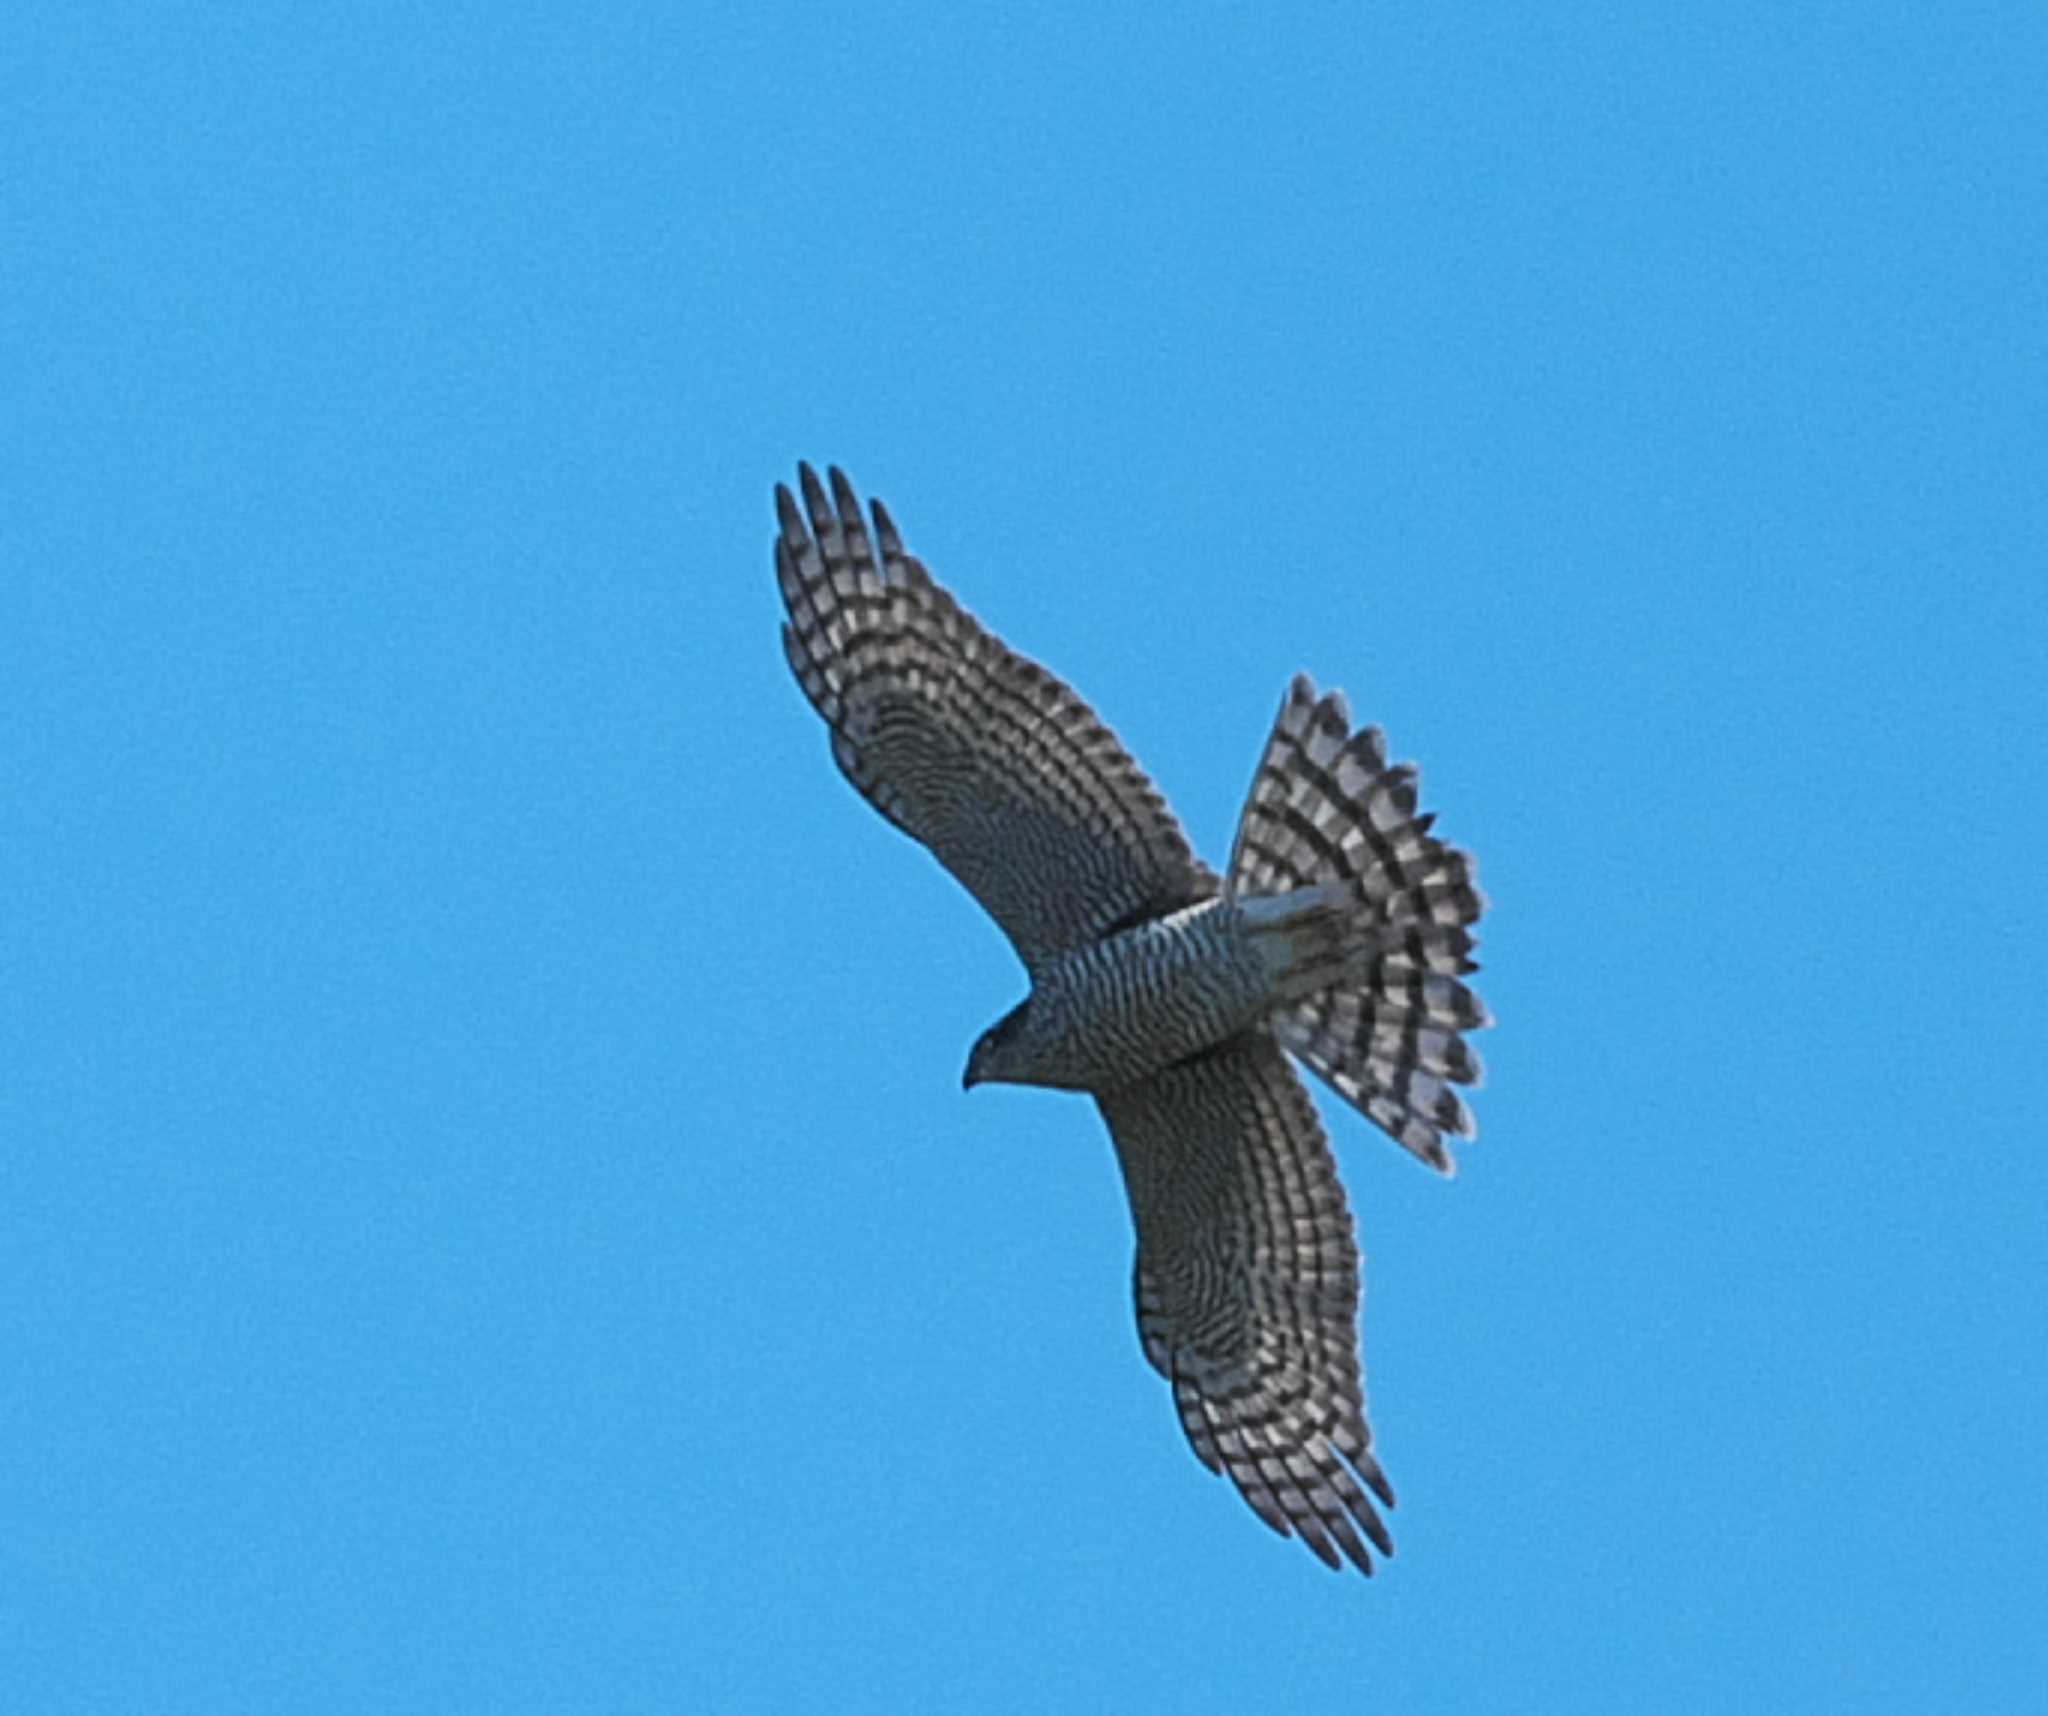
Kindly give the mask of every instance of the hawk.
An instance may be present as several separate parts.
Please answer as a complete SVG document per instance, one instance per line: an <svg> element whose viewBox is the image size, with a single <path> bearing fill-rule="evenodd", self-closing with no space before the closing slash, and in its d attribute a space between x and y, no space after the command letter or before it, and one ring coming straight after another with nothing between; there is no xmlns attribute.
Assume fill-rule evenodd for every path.
<svg viewBox="0 0 2048 1716"><path fill-rule="evenodd" d="M987 632L909 553L879 500L867 518L847 477L799 467L800 500L778 484L775 564L785 606L784 650L847 778L886 818L932 851L1005 931L1030 976L1030 994L974 1043L962 1083L1008 1082L1088 1092L1113 1139L1136 1230L1135 1307L1145 1358L1167 1381L1193 1451L1281 1535L1297 1535L1325 1564L1368 1572L1393 1546L1373 1498L1391 1509L1395 1496L1370 1444L1359 1354L1360 1256L1326 1135L1291 1055L1417 1157L1449 1174L1448 1138L1476 1133L1457 1086L1478 1083L1480 1063L1462 1034L1491 1022L1465 978L1483 905L1470 856L1432 835L1433 815L1418 814L1416 769L1390 763L1378 728L1352 729L1344 700L1297 675L1282 702L1222 877L1199 859L1155 786L1090 708L1066 683Z"/></svg>

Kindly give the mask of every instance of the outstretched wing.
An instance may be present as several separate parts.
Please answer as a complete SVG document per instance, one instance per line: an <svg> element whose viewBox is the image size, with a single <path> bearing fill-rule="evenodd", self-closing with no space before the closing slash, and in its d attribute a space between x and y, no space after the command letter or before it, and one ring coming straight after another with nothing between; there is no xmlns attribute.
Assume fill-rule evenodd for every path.
<svg viewBox="0 0 2048 1716"><path fill-rule="evenodd" d="M1171 1384L1182 1424L1197 1455L1213 1470L1227 1473L1259 1516L1282 1535L1297 1534L1328 1565L1373 1570L1364 1539L1391 1556L1392 1541L1366 1490L1391 1508L1394 1494L1370 1449L1358 1352L1359 1260L1350 1215L1322 1126L1301 1080L1263 1026L1098 1100L1115 1142L1137 1230L1136 1296L1140 1334L1148 1360Z"/></svg>
<svg viewBox="0 0 2048 1716"><path fill-rule="evenodd" d="M1113 927L1175 909L1216 892L1217 878L1197 859L1158 790L1083 700L1061 680L988 634L904 549L885 509L874 502L871 540L857 496L841 471L830 471L831 496L808 465L799 467L803 504L778 484L777 572L789 618L782 631L787 656L804 691L832 729L832 752L847 777L885 816L923 844L989 910L1033 971L1050 956L1095 940Z"/></svg>

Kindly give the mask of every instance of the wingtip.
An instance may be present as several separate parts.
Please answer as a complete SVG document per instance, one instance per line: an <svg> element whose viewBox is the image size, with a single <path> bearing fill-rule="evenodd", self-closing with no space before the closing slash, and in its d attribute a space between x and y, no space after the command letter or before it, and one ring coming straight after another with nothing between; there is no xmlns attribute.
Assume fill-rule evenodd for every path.
<svg viewBox="0 0 2048 1716"><path fill-rule="evenodd" d="M855 487L843 468L833 464L827 472L833 502L842 520L858 525L861 520L861 506Z"/></svg>
<svg viewBox="0 0 2048 1716"><path fill-rule="evenodd" d="M902 543L898 529L884 503L878 498L870 501L870 509L877 538L884 554L893 558L902 556Z"/></svg>
<svg viewBox="0 0 2048 1716"><path fill-rule="evenodd" d="M1364 1454L1354 1463L1363 1482L1382 1505L1391 1511L1397 1508L1396 1494L1380 1463L1369 1452ZM1374 1539L1384 1555L1391 1557L1394 1552L1391 1537L1383 1522L1375 1521L1379 1534Z"/></svg>
<svg viewBox="0 0 2048 1716"><path fill-rule="evenodd" d="M831 514L825 490L814 468L807 462L800 462L798 472L804 505L809 514L813 527L822 530L829 524Z"/></svg>

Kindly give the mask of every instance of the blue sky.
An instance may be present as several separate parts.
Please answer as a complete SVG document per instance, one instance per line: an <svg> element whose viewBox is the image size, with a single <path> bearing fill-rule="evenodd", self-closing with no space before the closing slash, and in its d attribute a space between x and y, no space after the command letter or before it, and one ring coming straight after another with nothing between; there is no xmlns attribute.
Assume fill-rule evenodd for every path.
<svg viewBox="0 0 2048 1716"><path fill-rule="evenodd" d="M2042 937L2047 34L2036 6L1057 10L596 6L28 9L0 43L0 890L0 1680L20 1710L2020 1709L2048 1677ZM1128 1218L1092 1107L1046 1093L958 1088L967 1046L1022 990L1013 956L968 898L841 782L777 648L769 489L800 458L845 463L973 610L1083 690L1219 860L1286 677L1306 668L1384 726L1488 884L1484 1134L1446 1184L1325 1103L1368 1253L1367 1363L1400 1554L1368 1585L1274 1538L1189 1454L1130 1324Z"/></svg>

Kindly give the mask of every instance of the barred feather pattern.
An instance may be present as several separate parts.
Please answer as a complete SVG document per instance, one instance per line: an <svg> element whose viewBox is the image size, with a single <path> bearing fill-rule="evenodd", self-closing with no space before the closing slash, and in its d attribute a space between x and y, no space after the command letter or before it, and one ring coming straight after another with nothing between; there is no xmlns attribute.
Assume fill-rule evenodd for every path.
<svg viewBox="0 0 2048 1716"><path fill-rule="evenodd" d="M1476 1137L1476 1123L1456 1087L1481 1082L1481 1060L1461 1034L1490 1024L1488 1009L1461 979L1477 970L1471 929L1485 909L1470 855L1433 836L1434 815L1417 813L1418 773L1409 765L1389 765L1383 735L1375 726L1353 732L1342 693L1319 695L1306 675L1295 677L1279 712L1245 810L1227 875L1231 892L1253 897L1335 880L1354 883L1364 954L1353 977L1274 1014L1274 1036L1343 1097L1418 1157L1445 1173L1456 1171L1445 1137Z"/></svg>
<svg viewBox="0 0 2048 1716"><path fill-rule="evenodd" d="M1323 1128L1305 1088L1267 1030L1258 1028L1097 1101L1114 1139L1138 1233L1135 1291L1141 1339L1148 1361L1169 1381L1184 1432L1204 1465L1228 1476L1259 1517L1280 1534L1297 1536L1329 1567L1374 1568L1367 1544L1391 1556L1392 1540L1372 1498L1391 1508L1394 1494L1372 1451L1358 1353L1360 1263L1350 1214Z"/></svg>
<svg viewBox="0 0 2048 1716"><path fill-rule="evenodd" d="M1288 1049L1419 1155L1448 1168L1441 1135L1472 1130L1451 1086L1479 1076L1460 1035L1487 1017L1463 982L1480 903L1468 858L1433 838L1415 807L1415 772L1389 768L1377 730L1352 735L1342 702L1297 679L1267 746L1229 870L1232 899L1200 926L1173 917L1224 893L1143 771L1072 689L989 634L907 552L880 502L867 518L844 474L802 467L796 494L778 485L776 567L786 612L783 647L802 689L828 725L837 765L880 813L927 847L997 920L1032 973L1032 997L976 1045L983 1072L1002 1077L1002 1056L1041 1001L1066 1010L1090 1052L1066 1070L1093 1094L1112 1135L1137 1234L1135 1305L1146 1359L1168 1380L1183 1429L1200 1461L1229 1479L1269 1527L1302 1540L1325 1563L1368 1571L1393 1545L1379 1511L1395 1499L1372 1448L1359 1355L1360 1257L1325 1132ZM1332 960L1333 984L1296 997L1224 1038L1160 1064L1157 1036L1117 1035L1110 1007L1153 1009L1148 1027L1203 1017L1199 1038L1228 1007L1198 991L1200 935L1228 918L1256 919L1267 937L1299 935ZM1293 903L1254 913L1237 902L1314 889L1298 921ZM1027 1082L1048 1082L1045 1063L1026 1061ZM1322 983L1320 962L1292 970ZM1324 916L1339 930L1323 948Z"/></svg>
<svg viewBox="0 0 2048 1716"><path fill-rule="evenodd" d="M882 503L872 505L873 534L845 473L833 468L827 487L807 464L798 473L803 503L778 484L776 567L788 618L783 628L784 651L805 693L831 729L833 755L848 779L888 819L925 845L994 917L1034 973L1057 954L1091 944L1107 932L1215 895L1220 883L1197 857L1154 784L1088 705L1066 684L989 633L908 554Z"/></svg>

